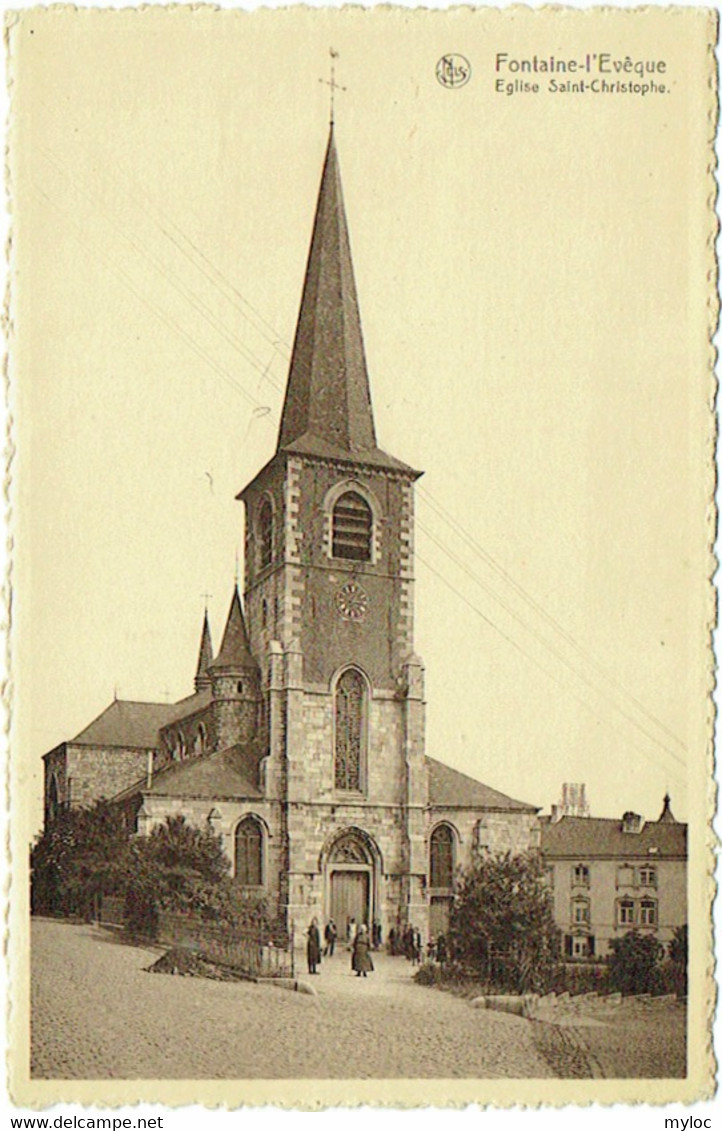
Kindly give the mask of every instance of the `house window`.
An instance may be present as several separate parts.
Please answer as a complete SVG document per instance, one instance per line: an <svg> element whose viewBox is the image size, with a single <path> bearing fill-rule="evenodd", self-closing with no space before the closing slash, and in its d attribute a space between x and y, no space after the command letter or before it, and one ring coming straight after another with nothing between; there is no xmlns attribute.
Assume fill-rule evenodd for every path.
<svg viewBox="0 0 722 1131"><path fill-rule="evenodd" d="M430 842L430 888L450 889L453 885L454 861L454 838L451 828L447 825L440 825L433 831Z"/></svg>
<svg viewBox="0 0 722 1131"><path fill-rule="evenodd" d="M645 926L657 926L657 905L655 900L649 900L643 899L640 903L640 925Z"/></svg>
<svg viewBox="0 0 722 1131"><path fill-rule="evenodd" d="M352 668L344 671L337 682L335 694L335 749L334 782L336 790L359 791L362 787L363 758L365 733L365 709L366 691L365 682L359 671Z"/></svg>
<svg viewBox="0 0 722 1131"><path fill-rule="evenodd" d="M571 952L573 957L581 958L588 957L593 954L593 940L590 936L572 937L572 950Z"/></svg>
<svg viewBox="0 0 722 1131"><path fill-rule="evenodd" d="M635 919L635 906L633 900L620 900L617 905L617 920L619 925L626 926L633 926Z"/></svg>
<svg viewBox="0 0 722 1131"><path fill-rule="evenodd" d="M274 532L273 509L270 500L265 498L260 506L258 523L259 529L260 565L262 569L271 564L273 556L273 536Z"/></svg>
<svg viewBox="0 0 722 1131"><path fill-rule="evenodd" d="M656 887L657 881L657 874L655 866L644 866L639 869L639 885L645 887Z"/></svg>
<svg viewBox="0 0 722 1131"><path fill-rule="evenodd" d="M371 561L372 557L373 516L370 506L361 495L353 491L349 491L340 496L333 509L332 520L332 557L362 561Z"/></svg>
<svg viewBox="0 0 722 1131"><path fill-rule="evenodd" d="M239 885L246 887L261 887L263 882L263 834L259 821L250 816L243 819L236 828L235 837L235 878Z"/></svg>
<svg viewBox="0 0 722 1131"><path fill-rule="evenodd" d="M627 886L630 887L634 885L634 868L630 865L621 865L617 871L617 887L623 887Z"/></svg>
<svg viewBox="0 0 722 1131"><path fill-rule="evenodd" d="M589 886L590 880L590 870L588 866L580 863L573 867L572 881L575 886Z"/></svg>
<svg viewBox="0 0 722 1131"><path fill-rule="evenodd" d="M576 924L589 925L590 919L590 905L588 900L575 900L572 905L572 921Z"/></svg>

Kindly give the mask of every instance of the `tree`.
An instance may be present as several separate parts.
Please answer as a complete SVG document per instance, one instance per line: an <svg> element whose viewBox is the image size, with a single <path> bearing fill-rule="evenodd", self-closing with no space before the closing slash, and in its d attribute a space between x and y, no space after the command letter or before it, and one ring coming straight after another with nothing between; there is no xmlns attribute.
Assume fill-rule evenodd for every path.
<svg viewBox="0 0 722 1131"><path fill-rule="evenodd" d="M162 909L197 913L206 918L219 919L218 904L224 904L230 863L223 850L221 838L210 831L189 824L183 816L168 817L163 825L156 826L148 837L138 837L133 840L125 863L126 881L126 915L131 929L152 935L156 933L158 912Z"/></svg>
<svg viewBox="0 0 722 1131"><path fill-rule="evenodd" d="M122 812L102 798L91 807L62 811L48 826L31 850L31 905L33 912L89 915L97 895L114 893L124 888L126 871L125 864L129 840Z"/></svg>
<svg viewBox="0 0 722 1131"><path fill-rule="evenodd" d="M522 992L542 988L559 952L559 932L554 922L551 895L538 854L530 853L519 855L485 852L479 855L469 870L460 872L457 891L451 915L450 940L454 956L473 972L499 988Z"/></svg>
<svg viewBox="0 0 722 1131"><path fill-rule="evenodd" d="M686 995L688 987L688 927L686 923L674 929L672 940L668 943L668 954L671 971L671 979L675 992L680 996Z"/></svg>
<svg viewBox="0 0 722 1131"><path fill-rule="evenodd" d="M626 994L649 993L658 988L660 977L659 966L664 954L664 948L653 935L644 935L635 930L629 932L620 938L610 940L609 945L611 953L608 961L609 965L610 984L613 989Z"/></svg>

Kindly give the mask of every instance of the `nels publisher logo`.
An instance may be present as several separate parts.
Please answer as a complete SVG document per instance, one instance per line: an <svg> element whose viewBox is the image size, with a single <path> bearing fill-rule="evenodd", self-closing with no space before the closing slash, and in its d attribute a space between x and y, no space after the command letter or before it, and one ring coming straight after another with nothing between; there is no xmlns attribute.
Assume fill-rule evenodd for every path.
<svg viewBox="0 0 722 1131"><path fill-rule="evenodd" d="M471 66L469 62L462 54L446 54L439 59L436 66L436 76L439 83L447 89L455 89L464 86L469 80L471 76Z"/></svg>

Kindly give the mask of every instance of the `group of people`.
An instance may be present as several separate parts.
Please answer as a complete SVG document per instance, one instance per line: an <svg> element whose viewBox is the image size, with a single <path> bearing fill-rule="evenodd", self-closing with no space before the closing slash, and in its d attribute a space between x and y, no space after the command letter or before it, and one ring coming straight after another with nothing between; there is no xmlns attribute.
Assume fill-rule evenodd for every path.
<svg viewBox="0 0 722 1131"><path fill-rule="evenodd" d="M392 928L389 934L389 950L392 955L403 955L414 965L419 965L424 961L443 963L448 959L448 945L445 935L441 934L436 938L430 937L425 948L420 930L412 925L408 925L404 930Z"/></svg>
<svg viewBox="0 0 722 1131"><path fill-rule="evenodd" d="M448 956L448 943L444 934L439 934L437 938L430 937L425 948L419 928L409 924L405 929L392 928L388 935L388 952L393 955L403 955L414 965L419 965L424 961L446 963ZM371 934L366 924L357 924L355 918L351 917L347 920L345 936L346 945L351 954L351 966L356 975L365 977L374 970L371 952L381 948L383 939L381 922L377 919L373 920ZM323 948L318 919L314 916L306 933L307 941L307 958L309 974L318 974L322 957L333 957L338 939L338 929L333 919L328 920L323 933Z"/></svg>
<svg viewBox="0 0 722 1131"><path fill-rule="evenodd" d="M366 924L356 925L355 919L350 919L347 928L347 943L350 950L352 971L359 977L365 977L374 970L373 962L371 957L372 941ZM318 920L314 916L307 931L307 954L308 972L312 975L318 974L322 958L321 937ZM324 929L324 942L323 955L330 957L334 954L338 933L335 922L331 918Z"/></svg>

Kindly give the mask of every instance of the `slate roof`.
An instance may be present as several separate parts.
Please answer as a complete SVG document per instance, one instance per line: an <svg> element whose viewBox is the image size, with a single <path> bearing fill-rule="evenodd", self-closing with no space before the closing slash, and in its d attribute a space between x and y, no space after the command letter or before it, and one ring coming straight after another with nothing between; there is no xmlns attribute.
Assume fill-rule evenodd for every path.
<svg viewBox="0 0 722 1131"><path fill-rule="evenodd" d="M221 647L218 655L211 666L211 670L223 668L257 668L257 663L251 651L239 594L237 585L234 589Z"/></svg>
<svg viewBox="0 0 722 1131"><path fill-rule="evenodd" d="M418 475L412 469L377 447L364 344L334 132L331 125L318 197L280 427L277 451L289 451L336 460L345 459Z"/></svg>
<svg viewBox="0 0 722 1131"><path fill-rule="evenodd" d="M234 746L207 756L171 764L156 774L150 788L144 788L141 782L140 789L144 796L220 799L258 799L262 797L258 782L258 753L250 747Z"/></svg>
<svg viewBox="0 0 722 1131"><path fill-rule="evenodd" d="M172 716L176 705L136 701L114 700L105 710L72 740L70 744L126 747L137 748L153 748L158 746L158 731Z"/></svg>
<svg viewBox="0 0 722 1131"><path fill-rule="evenodd" d="M532 813L538 812L538 807L514 799L428 756L426 760L429 773L429 805L433 807L446 808L475 808L502 811L522 811Z"/></svg>
<svg viewBox="0 0 722 1131"><path fill-rule="evenodd" d="M679 822L660 821L646 822L638 833L623 833L621 819L564 816L554 823L548 816L541 819L541 846L543 854L550 859L557 857L606 857L610 858L651 857L661 858L668 857L687 858L687 825Z"/></svg>
<svg viewBox="0 0 722 1131"><path fill-rule="evenodd" d="M204 616L201 641L196 672L196 681L204 679L213 660L213 653L211 633L208 618L208 614L206 609Z"/></svg>
<svg viewBox="0 0 722 1131"><path fill-rule="evenodd" d="M168 715L164 726L181 720L208 706L212 700L212 692L210 687L205 687L174 704L167 705Z"/></svg>

